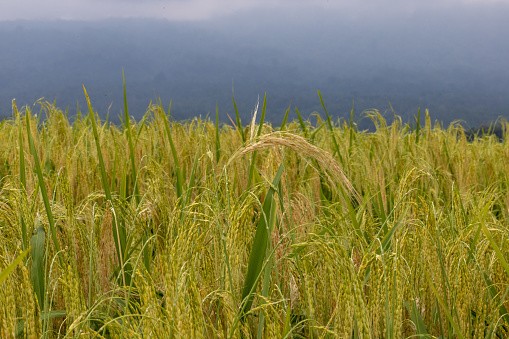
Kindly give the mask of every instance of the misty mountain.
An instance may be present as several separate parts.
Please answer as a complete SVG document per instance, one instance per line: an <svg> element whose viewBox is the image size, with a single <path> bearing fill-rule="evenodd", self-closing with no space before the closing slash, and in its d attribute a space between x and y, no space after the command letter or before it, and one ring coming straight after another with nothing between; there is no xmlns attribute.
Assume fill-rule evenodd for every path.
<svg viewBox="0 0 509 339"><path fill-rule="evenodd" d="M502 32L509 32L509 25L500 10L484 11L465 10L452 13L420 12L387 20L383 18L351 18L333 13L309 13L307 21L299 20L303 16L292 13L238 13L215 21L186 22L140 19L112 19L92 22L60 21L33 22L25 21L0 22L0 117L11 116L11 101L14 97L19 105L33 105L36 100L43 97L75 115L78 102L81 109L86 108L82 86L86 86L95 109L104 117L108 111L113 122L123 109L122 84L122 68L125 72L130 115L138 119L144 114L150 102L160 99L165 107L172 101L171 116L178 120L215 113L217 103L222 122L235 115L232 102L232 85L242 119L249 119L258 97L267 93L267 119L278 124L289 105L296 106L306 118L315 111L324 114L316 91L321 90L329 112L336 117L349 117L353 105L357 120L365 109L375 108L392 117L391 108L406 121L416 114L418 107L429 109L433 118L447 123L460 118L472 126L509 115L509 40L500 38ZM360 126L370 126L365 117Z"/></svg>

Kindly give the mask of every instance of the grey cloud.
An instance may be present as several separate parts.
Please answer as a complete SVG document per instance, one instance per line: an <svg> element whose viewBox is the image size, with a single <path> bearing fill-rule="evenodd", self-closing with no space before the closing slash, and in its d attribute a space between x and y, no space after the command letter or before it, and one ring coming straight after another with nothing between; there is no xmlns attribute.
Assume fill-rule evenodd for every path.
<svg viewBox="0 0 509 339"><path fill-rule="evenodd" d="M2 0L0 7L0 20L27 19L59 19L80 20L101 19L111 17L147 17L162 18L172 20L202 20L231 14L237 12L246 12L251 10L296 13L304 18L310 13L318 11L331 11L339 16L347 16L360 19L364 17L377 18L410 15L417 11L426 10L443 11L460 6L478 6L478 7L509 4L509 0L430 0L426 1L408 0L359 0L355 1L347 0L73 0L47 0L43 2L38 0Z"/></svg>

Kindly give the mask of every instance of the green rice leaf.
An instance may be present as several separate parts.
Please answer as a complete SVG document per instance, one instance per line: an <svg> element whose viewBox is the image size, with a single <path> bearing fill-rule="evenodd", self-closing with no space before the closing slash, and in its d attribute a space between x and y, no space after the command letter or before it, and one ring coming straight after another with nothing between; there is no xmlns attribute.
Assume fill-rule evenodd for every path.
<svg viewBox="0 0 509 339"><path fill-rule="evenodd" d="M18 126L19 146L19 168L20 173L19 175L22 186L26 191L26 175L25 164L24 151L22 129L22 121L21 116L18 111L15 100L13 100L12 103L15 114L17 121ZM22 214L20 214L20 218L22 239L22 249L25 250L28 246L28 236L27 232L28 232L24 218Z"/></svg>
<svg viewBox="0 0 509 339"><path fill-rule="evenodd" d="M480 220L480 228L481 226L483 232L488 240L490 244L490 245L495 252L497 258L508 276L509 278L509 265L506 260L504 256L490 232L482 218Z"/></svg>
<svg viewBox="0 0 509 339"><path fill-rule="evenodd" d="M404 302L404 304L413 322L416 329L416 334L420 337L428 337L428 333L427 328L423 319L417 307L415 300L413 300L411 304L411 306L409 302Z"/></svg>
<svg viewBox="0 0 509 339"><path fill-rule="evenodd" d="M97 152L103 186L107 200L112 201L112 197L110 187L107 176L103 158L100 143L95 114L92 107L88 94L84 85L83 84L83 88L88 106L90 119L92 126L94 138L96 145Z"/></svg>
<svg viewBox="0 0 509 339"><path fill-rule="evenodd" d="M248 310L250 310L253 300L253 294L260 276L270 237L269 228L269 223L272 206L275 203L274 196L283 172L284 166L281 164L274 178L271 186L266 196L262 209L263 212L257 224L255 236L249 259L248 268L244 284L242 296L243 301L243 305L240 313L243 318Z"/></svg>
<svg viewBox="0 0 509 339"><path fill-rule="evenodd" d="M318 94L321 102L321 104L326 114L327 118L327 123L329 127L330 132L333 143L335 150L334 148L335 153L333 155L337 154L339 156L342 163L344 166L344 162L339 149L339 146L336 139L334 135L334 129L332 125L330 116L326 108L321 94L320 91L317 91Z"/></svg>
<svg viewBox="0 0 509 339"><path fill-rule="evenodd" d="M173 140L170 129L169 120L161 106L160 109L164 123L165 128L168 140L170 144L171 151L174 162L177 179L176 188L177 194L177 198L181 199L183 192L183 180L182 173L177 153ZM168 110L168 114L170 113L171 105L170 101L170 106ZM182 204L182 199L181 202Z"/></svg>
<svg viewBox="0 0 509 339"><path fill-rule="evenodd" d="M255 163L257 156L257 152L253 152L251 160L248 182L247 188L248 190L251 186L252 181L255 174ZM266 94L265 94L260 122L258 130L256 135L258 138L261 134L263 126L265 116L266 108Z"/></svg>
<svg viewBox="0 0 509 339"><path fill-rule="evenodd" d="M458 338L464 338L459 327L454 320L445 301L443 299L439 294L432 279L429 274L428 270L424 269L424 274L438 302L443 309L446 316L449 322L452 326L454 330L454 332Z"/></svg>
<svg viewBox="0 0 509 339"><path fill-rule="evenodd" d="M287 109L283 118L280 129L282 131L286 130L286 126L287 120L291 106L291 104L290 104Z"/></svg>
<svg viewBox="0 0 509 339"><path fill-rule="evenodd" d="M127 236L124 223L120 222L115 216L112 225L112 230L118 261L122 272L123 282L125 285L129 285L130 277L126 272L124 265L127 258L123 258L127 251ZM109 183L108 182L105 166L102 154L96 120L94 112L88 94L84 85L83 88L89 110L89 114L96 146L102 181L103 186L107 200L113 205L113 201Z"/></svg>
<svg viewBox="0 0 509 339"><path fill-rule="evenodd" d="M215 126L215 141L216 159L216 163L218 163L220 158L221 153L220 148L220 136L219 119L218 106L216 103L216 107Z"/></svg>
<svg viewBox="0 0 509 339"><path fill-rule="evenodd" d="M140 201L139 189L137 182L137 171L135 162L133 141L131 133L130 117L129 117L126 92L125 77L124 72L122 69L123 79L124 105L124 112L125 126L128 139L129 149L130 151L129 156L131 167L131 171L132 173L131 178L133 182L133 187L136 204L139 205Z"/></svg>
<svg viewBox="0 0 509 339"><path fill-rule="evenodd" d="M404 214L403 212L403 215L397 222L387 233L382 240L381 248L377 249L377 254L381 254L382 248L384 253L385 252L389 249L390 246L395 233L403 222L404 217L406 214L406 210Z"/></svg>
<svg viewBox="0 0 509 339"><path fill-rule="evenodd" d="M245 138L241 121L234 96L232 92L232 99L236 116L236 122L237 130L239 133L241 137L243 143L246 141Z"/></svg>
<svg viewBox="0 0 509 339"><path fill-rule="evenodd" d="M0 273L0 284L2 284L7 278L11 272L15 269L17 265L21 263L26 256L27 256L31 249L31 247L29 247L29 248L25 250L20 254L19 254L13 262L3 270Z"/></svg>
<svg viewBox="0 0 509 339"><path fill-rule="evenodd" d="M32 271L32 283L34 291L38 299L39 305L41 310L45 309L44 299L45 289L45 273L44 266L45 244L45 232L43 227L40 223L39 217L37 217L36 226L33 233L31 240Z"/></svg>
<svg viewBox="0 0 509 339"><path fill-rule="evenodd" d="M56 233L55 225L51 208L41 167L37 152L32 136L30 128L30 119L27 115L26 120L27 132L30 148L34 161L36 169L36 173L38 178L40 191L42 196L48 218L49 226L51 232L53 243L59 259L59 262L62 267L64 266L64 262L58 241Z"/></svg>
<svg viewBox="0 0 509 339"><path fill-rule="evenodd" d="M262 110L262 113L260 119L259 127L257 132L257 136L258 138L261 134L263 127L266 111L267 94L265 92L264 98Z"/></svg>
<svg viewBox="0 0 509 339"><path fill-rule="evenodd" d="M272 259L268 256L268 252L266 252L266 260L268 260L267 265L265 266L263 283L262 284L262 291L261 295L263 299L261 301L262 304L265 304L265 301L268 297L269 289L270 285L270 281L272 270ZM276 204L272 202L270 211L269 222L269 237L274 228L276 221ZM258 339L262 338L264 326L265 314L263 310L261 310L259 316L259 320L257 336ZM272 248L270 242L268 242L268 248Z"/></svg>
<svg viewBox="0 0 509 339"><path fill-rule="evenodd" d="M304 120L303 120L301 115L297 107L295 107L295 110L298 117L299 122L301 129L304 134L305 138L307 138L309 133L308 130L307 126L305 125Z"/></svg>

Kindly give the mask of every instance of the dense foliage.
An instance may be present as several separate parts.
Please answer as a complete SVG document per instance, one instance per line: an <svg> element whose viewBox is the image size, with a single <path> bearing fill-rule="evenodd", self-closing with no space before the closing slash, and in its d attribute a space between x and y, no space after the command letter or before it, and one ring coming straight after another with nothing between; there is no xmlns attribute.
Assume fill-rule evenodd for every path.
<svg viewBox="0 0 509 339"><path fill-rule="evenodd" d="M317 118L316 124L302 120L276 127L263 123L265 104L261 111L261 123L242 126L219 125L209 120L169 121L169 112L154 104L139 123L125 115L122 127L100 121L91 109L71 124L61 109L43 102L38 116L27 106L0 124L0 337L64 337L195 338L304 337L383 338L422 337L493 338L509 336L507 247L509 208L509 145L506 137L483 136L469 142L461 126L454 124L445 129L432 123L427 111L424 124L405 125L397 118L389 127L378 111L367 112L377 127L374 133L358 131L354 123Z"/></svg>

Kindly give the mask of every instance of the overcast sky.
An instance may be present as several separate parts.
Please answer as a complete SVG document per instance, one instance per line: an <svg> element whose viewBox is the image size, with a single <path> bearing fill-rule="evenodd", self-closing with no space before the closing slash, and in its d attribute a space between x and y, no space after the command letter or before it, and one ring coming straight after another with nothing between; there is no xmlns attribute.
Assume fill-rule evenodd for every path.
<svg viewBox="0 0 509 339"><path fill-rule="evenodd" d="M361 0L218 0L43 0L0 0L0 20L33 19L41 19L90 20L114 17L146 17L163 18L173 20L198 20L211 19L241 11L243 12L260 9L284 10L289 9L298 10L302 13L310 9L337 10L355 16L372 13L378 16L384 16L407 14L423 9L450 10L456 7L467 6L487 7L496 4L509 4L509 0Z"/></svg>

